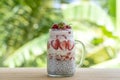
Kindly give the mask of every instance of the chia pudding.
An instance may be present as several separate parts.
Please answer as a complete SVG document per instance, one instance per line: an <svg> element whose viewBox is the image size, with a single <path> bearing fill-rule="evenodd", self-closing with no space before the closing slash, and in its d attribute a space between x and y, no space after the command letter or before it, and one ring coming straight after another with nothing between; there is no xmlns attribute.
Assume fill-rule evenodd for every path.
<svg viewBox="0 0 120 80"><path fill-rule="evenodd" d="M68 25L64 23L60 23L58 24L54 24L50 30L50 32L49 30L50 35L47 45L47 67L48 75L51 76L72 76L74 74L75 70L75 50L74 48L75 44L73 36L73 32L72 31L71 26Z"/></svg>
<svg viewBox="0 0 120 80"><path fill-rule="evenodd" d="M49 66L48 70L48 74L53 75L61 75L66 76L73 75L75 71L75 66L74 62L75 64L74 60L73 60L59 61L55 59L50 59L48 63L48 68Z"/></svg>

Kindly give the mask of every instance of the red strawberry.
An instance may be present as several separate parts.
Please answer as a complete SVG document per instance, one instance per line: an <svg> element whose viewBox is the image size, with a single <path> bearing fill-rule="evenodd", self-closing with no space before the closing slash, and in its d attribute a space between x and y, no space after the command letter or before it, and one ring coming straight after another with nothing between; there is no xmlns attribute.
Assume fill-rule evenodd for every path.
<svg viewBox="0 0 120 80"><path fill-rule="evenodd" d="M66 29L71 29L71 26L67 25L66 26L65 25Z"/></svg>
<svg viewBox="0 0 120 80"><path fill-rule="evenodd" d="M71 26L66 24L63 22L57 24L53 24L52 29L63 29L61 30L71 29Z"/></svg>
<svg viewBox="0 0 120 80"><path fill-rule="evenodd" d="M67 42L66 41L62 41L62 43L61 41L59 46L61 50L63 50L67 49Z"/></svg>
<svg viewBox="0 0 120 80"><path fill-rule="evenodd" d="M67 46L68 50L72 50L74 47L74 43L69 40L67 42Z"/></svg>
<svg viewBox="0 0 120 80"><path fill-rule="evenodd" d="M54 40L56 41L52 40L51 42L51 46L56 50L57 50L59 46L59 42L60 43L58 39Z"/></svg>
<svg viewBox="0 0 120 80"><path fill-rule="evenodd" d="M52 27L52 29L58 29L58 24L54 24Z"/></svg>

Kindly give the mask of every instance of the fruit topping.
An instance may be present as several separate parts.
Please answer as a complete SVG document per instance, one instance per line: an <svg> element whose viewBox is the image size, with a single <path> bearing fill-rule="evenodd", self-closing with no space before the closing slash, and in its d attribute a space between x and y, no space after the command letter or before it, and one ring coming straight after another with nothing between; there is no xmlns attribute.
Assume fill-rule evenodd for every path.
<svg viewBox="0 0 120 80"><path fill-rule="evenodd" d="M63 22L57 24L53 24L52 29L62 30L71 29L71 26L66 24Z"/></svg>
<svg viewBox="0 0 120 80"><path fill-rule="evenodd" d="M51 42L51 46L56 50L58 49L60 43L58 39L54 40L56 41L52 40Z"/></svg>
<svg viewBox="0 0 120 80"><path fill-rule="evenodd" d="M52 29L58 29L58 24L54 24L52 27Z"/></svg>

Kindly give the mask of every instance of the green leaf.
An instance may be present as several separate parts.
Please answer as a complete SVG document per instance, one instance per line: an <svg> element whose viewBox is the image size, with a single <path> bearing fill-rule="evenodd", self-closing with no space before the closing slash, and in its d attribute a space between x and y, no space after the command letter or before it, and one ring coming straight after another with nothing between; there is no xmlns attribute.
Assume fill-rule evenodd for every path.
<svg viewBox="0 0 120 80"><path fill-rule="evenodd" d="M4 65L11 67L22 66L22 64L27 63L25 62L31 61L31 62L35 60L37 62L36 65L40 59L40 64L38 65L41 65L41 63L42 59L40 58L43 53L46 54L44 52L46 51L46 47L47 39L48 38L47 35L48 34L44 35L34 39L35 40L30 41L21 47L12 54L8 56L4 62ZM45 66L45 62L42 62L42 67L44 64ZM27 67L29 64L29 66L33 66L28 63ZM37 58L38 57L38 59L34 59ZM44 57L45 59L45 54Z"/></svg>
<svg viewBox="0 0 120 80"><path fill-rule="evenodd" d="M62 12L65 20L71 23L78 22L79 23L77 26L81 25L79 24L81 23L85 24L88 20L89 21L98 24L96 25L101 25L107 27L108 30L113 30L114 28L114 26L109 15L99 6L95 4L91 3L88 1L84 1L79 4L77 5L70 5L72 4L68 5L67 6L67 7L62 9ZM72 24L75 25L76 27L76 24Z"/></svg>
<svg viewBox="0 0 120 80"><path fill-rule="evenodd" d="M113 17L115 18L116 16L116 0L109 0L108 2L109 14Z"/></svg>

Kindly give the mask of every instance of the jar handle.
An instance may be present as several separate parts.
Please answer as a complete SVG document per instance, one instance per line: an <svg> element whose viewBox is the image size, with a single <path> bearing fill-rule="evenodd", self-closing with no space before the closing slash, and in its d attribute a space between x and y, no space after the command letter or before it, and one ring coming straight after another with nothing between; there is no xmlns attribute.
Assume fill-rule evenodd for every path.
<svg viewBox="0 0 120 80"><path fill-rule="evenodd" d="M84 43L78 40L75 40L75 45L78 43L82 45L82 49L80 62L79 63L77 67L83 66L82 65L85 58L86 50L85 49L85 45L83 44Z"/></svg>

